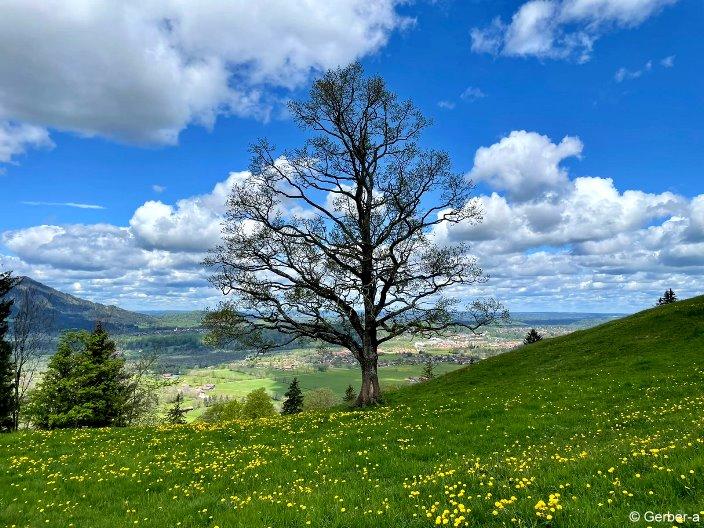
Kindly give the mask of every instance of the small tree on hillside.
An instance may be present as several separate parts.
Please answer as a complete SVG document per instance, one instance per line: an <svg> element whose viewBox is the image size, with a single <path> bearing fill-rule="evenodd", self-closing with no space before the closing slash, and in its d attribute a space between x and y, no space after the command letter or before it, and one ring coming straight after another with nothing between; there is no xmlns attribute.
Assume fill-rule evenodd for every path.
<svg viewBox="0 0 704 528"><path fill-rule="evenodd" d="M71 331L61 335L57 351L50 360L42 381L30 397L28 414L35 425L41 428L91 427L120 426L126 425L128 414L128 401L130 396L129 375L125 369L125 360L116 351L116 347L101 323L97 323L93 332Z"/></svg>
<svg viewBox="0 0 704 528"><path fill-rule="evenodd" d="M242 412L243 417L253 419L267 417L271 417L276 415L276 411L272 400L264 388L260 388L250 392L246 396L243 403Z"/></svg>
<svg viewBox="0 0 704 528"><path fill-rule="evenodd" d="M12 277L11 272L0 273L0 431L9 431L14 429L15 397L14 370L12 358L12 346L6 339L8 331L8 320L11 312L13 301L5 298L16 284L16 279Z"/></svg>
<svg viewBox="0 0 704 528"><path fill-rule="evenodd" d="M362 381L357 404L371 405L379 402L378 355L380 345L399 336L411 334L432 335L461 326L474 330L506 314L497 301L475 302L462 310L448 292L485 281L483 273L465 244L439 243L436 235L461 222L472 225L482 219L478 204L470 199L472 186L463 174L454 172L447 153L419 148L421 133L431 124L410 101L401 102L380 77L365 77L360 63L328 72L314 83L308 100L289 104L292 119L311 134L303 147L282 153L265 140L253 145L252 175L235 185L227 203L222 242L205 262L215 271L211 281L230 299L204 319L214 340L238 340L246 347L267 351L305 338L347 349L360 364ZM271 335L285 336L284 340L265 339Z"/></svg>
<svg viewBox="0 0 704 528"><path fill-rule="evenodd" d="M230 421L242 418L242 412L243 404L236 399L234 399L227 401L220 401L209 406L204 413L200 416L199 421L211 423Z"/></svg>
<svg viewBox="0 0 704 528"><path fill-rule="evenodd" d="M155 374L154 368L158 360L157 352L149 352L136 359L128 368L129 377L128 388L129 395L126 406L126 425L155 425L161 421L159 409L160 396L166 388L174 384L173 380L166 380Z"/></svg>
<svg viewBox="0 0 704 528"><path fill-rule="evenodd" d="M339 404L339 399L331 389L327 387L324 387L308 391L305 395L303 406L303 411L309 411L324 410Z"/></svg>
<svg viewBox="0 0 704 528"><path fill-rule="evenodd" d="M182 407L183 397L181 393L179 392L176 397L175 401L173 405L168 411L166 417L166 422L173 425L185 424L186 422L185 415L187 411Z"/></svg>
<svg viewBox="0 0 704 528"><path fill-rule="evenodd" d="M434 364L431 357L428 357L424 364L424 367L422 372L422 376L427 380L434 379L435 375L434 370Z"/></svg>
<svg viewBox="0 0 704 528"><path fill-rule="evenodd" d="M663 296L658 299L657 305L662 305L669 304L673 303L677 301L676 295L672 289L671 288L667 290L666 290Z"/></svg>
<svg viewBox="0 0 704 528"><path fill-rule="evenodd" d="M303 396L296 377L294 377L285 394L285 401L284 401L281 413L285 415L292 414L296 414L302 412L303 402Z"/></svg>
<svg viewBox="0 0 704 528"><path fill-rule="evenodd" d="M351 384L346 388L345 394L343 398L343 401L350 404L356 400L357 396L356 392Z"/></svg>
<svg viewBox="0 0 704 528"><path fill-rule="evenodd" d="M524 345L535 343L543 339L543 336L534 328L532 328L526 335L524 339Z"/></svg>

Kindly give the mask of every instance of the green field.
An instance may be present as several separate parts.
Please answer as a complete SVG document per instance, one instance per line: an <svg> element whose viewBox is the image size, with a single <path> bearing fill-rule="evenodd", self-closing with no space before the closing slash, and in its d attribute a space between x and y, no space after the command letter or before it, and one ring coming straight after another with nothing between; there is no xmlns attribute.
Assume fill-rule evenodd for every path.
<svg viewBox="0 0 704 528"><path fill-rule="evenodd" d="M193 369L178 379L175 386L177 387L184 383L194 387L209 383L215 384L215 388L208 395L240 399L253 390L264 387L272 396L279 398L283 396L293 378L297 377L303 392L325 387L329 388L341 399L350 383L357 390L360 383L360 371L355 368L331 367L324 371L311 368L287 371L271 368L249 368L241 370L222 368ZM419 377L423 369L423 365L397 365L382 368L380 372L380 383L387 388L407 384L409 377ZM458 369L459 365L444 363L439 363L433 367L437 376ZM188 412L187 419L192 420L201 415L205 408L201 406ZM195 398L185 397L185 405L191 406L197 403Z"/></svg>
<svg viewBox="0 0 704 528"><path fill-rule="evenodd" d="M212 393L238 397L242 397L252 390L263 387L275 394L283 394L294 377L298 378L303 391L327 387L340 396L344 394L346 388L351 384L355 387L360 383L360 371L355 368L331 367L323 371L312 369L285 371L273 369L262 369L258 373L256 368L245 371L224 368L202 369L195 369L179 379L192 385L201 385L205 383L217 384ZM386 386L407 384L407 378L421 376L423 365L396 365L382 368L380 372L380 382ZM458 365L441 363L434 366L434 371L439 375L458 369Z"/></svg>
<svg viewBox="0 0 704 528"><path fill-rule="evenodd" d="M372 410L305 414L294 417L152 428L27 432L0 436L0 526L151 527L429 527L434 526L549 527L701 526L703 521L663 522L629 521L630 512L699 514L704 508L704 298L695 298L512 351L427 382L389 393L385 405ZM332 369L329 385L344 383Z"/></svg>

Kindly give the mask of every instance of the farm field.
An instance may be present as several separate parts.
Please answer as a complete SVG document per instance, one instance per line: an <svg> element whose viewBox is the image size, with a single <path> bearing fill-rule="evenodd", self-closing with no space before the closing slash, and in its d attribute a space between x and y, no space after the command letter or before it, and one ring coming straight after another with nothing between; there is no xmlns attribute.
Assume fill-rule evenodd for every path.
<svg viewBox="0 0 704 528"><path fill-rule="evenodd" d="M312 368L286 371L270 368L250 368L246 370L236 370L225 368L192 369L176 380L171 392L187 383L191 388L211 384L216 386L206 394L216 399L220 397L240 399L253 390L264 387L277 401L285 392L289 384L294 377L298 378L301 388L304 392L325 387L329 388L341 399L350 383L357 391L360 380L359 369L344 367L330 367L323 371ZM382 368L380 372L380 383L387 388L408 384L408 377L421 377L423 365L395 365ZM188 420L196 419L205 409L197 399L186 394L184 398L185 405L195 407L185 415ZM459 369L460 365L448 363L439 363L433 366L437 376Z"/></svg>
<svg viewBox="0 0 704 528"><path fill-rule="evenodd" d="M0 437L0 527L76 526L214 527L430 527L434 526L551 527L698 526L694 519L704 508L704 297L643 312L590 329L523 347L452 372L431 381L387 393L385 404L372 410L352 411L344 409L263 420L148 428L27 432ZM646 512L690 514L666 525L642 520ZM642 517L636 523L628 520L633 511Z"/></svg>

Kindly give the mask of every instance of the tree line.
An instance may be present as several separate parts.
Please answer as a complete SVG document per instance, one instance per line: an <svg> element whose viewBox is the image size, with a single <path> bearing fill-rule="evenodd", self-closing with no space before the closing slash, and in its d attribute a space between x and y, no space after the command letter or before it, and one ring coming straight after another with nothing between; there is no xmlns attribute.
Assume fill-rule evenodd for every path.
<svg viewBox="0 0 704 528"><path fill-rule="evenodd" d="M129 368L102 323L97 321L92 331L80 330L65 331L60 335L56 351L49 360L41 379L30 392L29 388L36 371L36 361L45 344L42 340L50 331L50 322L42 318L41 306L33 304L31 289L24 290L17 309L13 310L14 301L7 296L18 283L10 272L0 274L0 426L3 431L17 430L22 422L40 429L123 426L164 421L171 424L183 424L188 410L184 405L183 395L179 392L172 406L167 410L163 419L158 416L159 391L167 383L152 375L153 356L137 362ZM210 405L200 420L207 422L230 420L238 418L265 418L278 414L271 398L262 387L251 392L241 401L233 400ZM331 389L323 388L303 393L295 377L286 391L281 414L288 415L311 410L325 409L340 403ZM351 384L345 392L344 402L351 404L358 398Z"/></svg>
<svg viewBox="0 0 704 528"><path fill-rule="evenodd" d="M205 422L218 422L244 418L251 419L272 417L277 414L273 402L263 387L250 392L243 400L232 400L211 405L199 419ZM304 394L300 387L298 379L294 377L284 395L284 399L280 413L282 415L294 415L304 412L324 410L341 404L338 398L330 388L324 387L308 391ZM349 384L342 399L343 404L349 406L353 405L357 399L357 394L353 387ZM183 423L185 421L172 421L172 423Z"/></svg>

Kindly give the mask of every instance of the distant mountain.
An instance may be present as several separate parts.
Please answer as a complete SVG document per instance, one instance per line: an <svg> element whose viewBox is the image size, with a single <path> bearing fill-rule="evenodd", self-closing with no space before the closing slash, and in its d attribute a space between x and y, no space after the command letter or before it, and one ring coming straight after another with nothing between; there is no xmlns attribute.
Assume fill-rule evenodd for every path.
<svg viewBox="0 0 704 528"><path fill-rule="evenodd" d="M108 330L125 332L134 331L155 324L154 319L148 315L133 312L114 306L109 306L89 301L67 294L27 277L21 277L21 282L14 288L10 294L16 305L20 303L25 291L31 289L37 300L52 317L54 329L58 331L69 329L92 329L97 321L102 321Z"/></svg>

